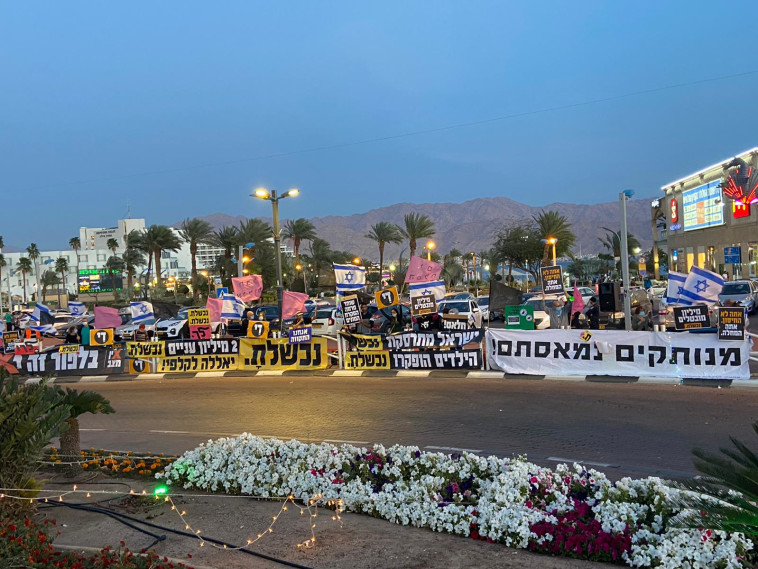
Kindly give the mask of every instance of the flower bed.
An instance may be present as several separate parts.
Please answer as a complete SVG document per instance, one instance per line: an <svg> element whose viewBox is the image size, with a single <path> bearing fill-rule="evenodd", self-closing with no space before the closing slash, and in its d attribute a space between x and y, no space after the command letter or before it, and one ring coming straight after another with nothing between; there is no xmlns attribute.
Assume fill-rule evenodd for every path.
<svg viewBox="0 0 758 569"><path fill-rule="evenodd" d="M107 568L130 569L192 569L183 563L172 563L167 558L158 556L155 552L144 552L136 554L125 547L125 543L121 542L118 550L108 547L93 555L82 555L72 552L57 551L52 544L57 533L55 520L45 520L41 525L31 517L32 512L0 505L0 567L21 567L37 569L47 569L51 567L62 569L103 569Z"/></svg>
<svg viewBox="0 0 758 569"><path fill-rule="evenodd" d="M348 510L369 514L392 522L498 542L509 546L593 560L619 562L635 567L739 568L753 549L753 543L740 534L703 530L670 529L666 524L675 513L671 498L679 491L669 488L658 478L628 479L612 484L602 473L579 466L558 465L553 471L519 459L422 452L417 447L376 445L369 450L348 445L308 444L293 440L287 442L244 434L238 437L217 439L188 452L166 467L164 476L169 484L224 493L276 497L292 495L304 501L319 493L325 501L341 499Z"/></svg>
<svg viewBox="0 0 758 569"><path fill-rule="evenodd" d="M83 469L90 471L97 471L122 475L153 478L156 474L162 474L165 467L175 460L176 456L166 457L163 453L157 454L147 453L136 455L132 452L110 451L91 448L86 451L81 451L79 462ZM61 458L56 447L51 446L45 457L45 464L65 466L67 462Z"/></svg>

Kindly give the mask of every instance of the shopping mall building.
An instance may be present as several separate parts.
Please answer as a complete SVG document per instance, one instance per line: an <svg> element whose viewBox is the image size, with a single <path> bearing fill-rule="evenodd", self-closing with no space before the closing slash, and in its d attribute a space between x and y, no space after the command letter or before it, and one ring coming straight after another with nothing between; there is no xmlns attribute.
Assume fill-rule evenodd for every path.
<svg viewBox="0 0 758 569"><path fill-rule="evenodd" d="M743 205L724 195L721 185L734 158L727 159L663 186L664 198L653 202L653 218L654 238L659 248L667 251L669 258L669 269L686 273L694 265L720 273L727 273L730 279L745 278L758 278L758 203ZM754 169L758 168L758 147L740 153L737 157Z"/></svg>

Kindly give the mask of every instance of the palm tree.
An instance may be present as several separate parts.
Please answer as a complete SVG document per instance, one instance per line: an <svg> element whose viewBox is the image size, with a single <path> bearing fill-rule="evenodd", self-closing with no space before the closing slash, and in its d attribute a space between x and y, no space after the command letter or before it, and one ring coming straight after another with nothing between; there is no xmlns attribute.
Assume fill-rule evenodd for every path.
<svg viewBox="0 0 758 569"><path fill-rule="evenodd" d="M49 269L45 270L41 277L41 295L38 299L38 302L45 302L47 288L51 286L55 286L60 285L61 281L55 271ZM59 298L61 293L58 293Z"/></svg>
<svg viewBox="0 0 758 569"><path fill-rule="evenodd" d="M23 301L25 305L27 303L26 282L26 274L32 271L32 265L30 260L25 257L20 257L17 264L17 269L22 273L23 291Z"/></svg>
<svg viewBox="0 0 758 569"><path fill-rule="evenodd" d="M311 241L316 238L315 226L308 220L304 218L300 218L295 220L287 220L282 235L285 239L292 239L296 262L299 262L299 251L302 241L309 240Z"/></svg>
<svg viewBox="0 0 758 569"><path fill-rule="evenodd" d="M66 274L69 270L69 265L68 260L64 257L59 257L55 263L55 271L60 273L62 285L63 285L64 293L67 293L66 278ZM61 306L60 290L59 288L58 297L58 306Z"/></svg>
<svg viewBox="0 0 758 569"><path fill-rule="evenodd" d="M63 460L75 463L70 465L69 474L73 476L80 473L82 469L78 463L81 454L80 447L80 438L78 417L85 413L98 413L109 414L115 412L109 401L100 394L93 391L78 391L68 388L64 390L60 387L55 387L61 399L60 405L70 407L69 416L65 421L68 425L68 429L60 435L60 453Z"/></svg>
<svg viewBox="0 0 758 569"><path fill-rule="evenodd" d="M364 236L377 242L379 250L379 269L380 281L383 270L383 264L385 245L389 243L401 244L403 237L401 231L396 225L389 222L382 221L373 225L369 233Z"/></svg>
<svg viewBox="0 0 758 569"><path fill-rule="evenodd" d="M0 312L2 312L2 289L1 291L2 285L2 269L7 266L7 262L4 256L4 254L0 253ZM8 311L11 312L11 299L9 293L8 304ZM2 247L2 238L0 235L0 250Z"/></svg>
<svg viewBox="0 0 758 569"><path fill-rule="evenodd" d="M561 215L556 211L548 211L532 217L537 226L541 238L546 240L550 238L556 239L556 256L560 257L568 253L570 249L575 243L576 238L574 234L571 230L571 225L565 216ZM550 253L551 245L545 242L543 257L543 265L547 265Z"/></svg>
<svg viewBox="0 0 758 569"><path fill-rule="evenodd" d="M742 533L754 540L758 535L758 455L737 439L729 437L735 448L721 448L721 456L699 449L693 449L695 467L703 476L684 482L670 482L669 485L683 491L672 495L675 506L682 511L668 522L668 526L674 528L704 528ZM758 435L758 421L752 424L754 430Z"/></svg>
<svg viewBox="0 0 758 569"><path fill-rule="evenodd" d="M116 255L116 252L119 246L119 245L118 241L114 238L109 238L106 243L107 248L112 251L112 255Z"/></svg>
<svg viewBox="0 0 758 569"><path fill-rule="evenodd" d="M73 237L69 239L69 246L74 250L76 257L76 270L77 278L78 280L79 266L80 260L79 251L81 248L81 243L79 237Z"/></svg>
<svg viewBox="0 0 758 569"><path fill-rule="evenodd" d="M435 232L434 222L425 214L409 213L404 216L404 227L399 228L403 236L409 240L410 256L412 257L416 254L417 240L433 236Z"/></svg>
<svg viewBox="0 0 758 569"><path fill-rule="evenodd" d="M273 234L271 226L264 221L258 218L251 218L243 222L240 222L239 231L239 242L240 244L253 242L258 245L261 244L271 238Z"/></svg>
<svg viewBox="0 0 758 569"><path fill-rule="evenodd" d="M146 253L150 259L152 257L155 261L155 272L158 286L162 286L161 277L161 256L163 251L177 251L181 245L179 239L170 227L163 225L151 225L136 236L136 247ZM148 279L150 271L150 261L148 263ZM132 240L130 237L130 244Z"/></svg>
<svg viewBox="0 0 758 569"><path fill-rule="evenodd" d="M141 250L140 250L130 241L129 247L127 247L122 256L125 266L127 274L127 290L131 296L133 281L132 280L137 268L146 264L146 260Z"/></svg>
<svg viewBox="0 0 758 569"><path fill-rule="evenodd" d="M239 245L240 241L239 229L233 226L225 226L215 232L212 239L212 244L223 249L224 251L224 264L220 266L224 269L220 271L222 276L225 276L227 267L231 265L231 261L234 249Z"/></svg>
<svg viewBox="0 0 758 569"><path fill-rule="evenodd" d="M193 298L197 298L199 293L198 286L198 277L196 259L199 243L209 243L213 237L213 227L207 221L196 218L192 219L186 219L182 224L182 228L180 232L182 239L189 244L191 257L191 278L193 293Z"/></svg>
<svg viewBox="0 0 758 569"><path fill-rule="evenodd" d="M606 236L603 238L598 238L603 247L611 252L614 257L620 259L617 263L617 270L621 271L621 238L620 231L614 231L608 228L604 227L603 228L606 232ZM630 252L640 247L639 241L631 234L627 232L627 251Z"/></svg>
<svg viewBox="0 0 758 569"><path fill-rule="evenodd" d="M2 236L0 236L0 249L1 251L4 247L4 241Z"/></svg>
<svg viewBox="0 0 758 569"><path fill-rule="evenodd" d="M39 259L40 255L40 251L35 243L31 243L29 247L28 246L26 250L29 258L33 263L35 278L37 286L36 295L36 300L40 301L39 295L40 291L40 278L37 260Z"/></svg>
<svg viewBox="0 0 758 569"><path fill-rule="evenodd" d="M114 298L115 297L116 289L116 285L115 280L113 276L115 272L123 272L125 267L125 263L121 257L115 255L111 255L107 260L105 266L108 271L111 283L113 287Z"/></svg>

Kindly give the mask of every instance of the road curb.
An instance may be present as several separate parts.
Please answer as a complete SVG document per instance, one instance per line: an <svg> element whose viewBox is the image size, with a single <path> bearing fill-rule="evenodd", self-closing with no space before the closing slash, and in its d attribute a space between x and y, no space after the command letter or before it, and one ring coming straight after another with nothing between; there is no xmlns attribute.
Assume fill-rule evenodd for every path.
<svg viewBox="0 0 758 569"><path fill-rule="evenodd" d="M692 378L640 377L603 375L575 376L508 374L500 371L482 370L463 371L459 370L452 370L448 373L442 370L345 370L335 369L309 372L302 370L262 370L247 372L206 372L188 373L96 375L90 376L64 376L51 378L49 382L55 384L88 384L108 382L122 382L155 380L168 381L183 379L191 379L234 378L247 379L259 377L280 378L305 377L360 377L390 379L397 378L483 379L508 381L521 380L531 381L542 380L560 382L573 382L652 385L744 389L758 389L758 379L743 380ZM41 382L41 377L30 377L24 382L27 386Z"/></svg>

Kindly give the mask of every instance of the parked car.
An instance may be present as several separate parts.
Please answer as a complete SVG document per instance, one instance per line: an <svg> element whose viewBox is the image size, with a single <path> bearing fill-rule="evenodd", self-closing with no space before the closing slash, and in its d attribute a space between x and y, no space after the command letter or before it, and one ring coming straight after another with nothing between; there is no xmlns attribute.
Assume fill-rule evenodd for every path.
<svg viewBox="0 0 758 569"><path fill-rule="evenodd" d="M391 308L380 310L373 306L376 310L371 316L371 323L372 333L388 333L390 328L390 321L384 314L391 315ZM410 307L405 304L401 304L399 307L401 317L404 326L411 324L412 318Z"/></svg>
<svg viewBox="0 0 758 569"><path fill-rule="evenodd" d="M483 319L482 311L479 307L476 300L472 298L466 299L445 300L438 304L438 313L442 314L447 308L451 314L467 315L469 318L469 322L473 327L478 328L482 327Z"/></svg>
<svg viewBox="0 0 758 569"><path fill-rule="evenodd" d="M490 311L489 304L489 296L480 296L475 299L482 313L482 317L484 321L494 320Z"/></svg>
<svg viewBox="0 0 758 569"><path fill-rule="evenodd" d="M586 287L578 287L578 289L585 305L589 303L590 298L594 296L597 297L597 294L593 288L584 286Z"/></svg>
<svg viewBox="0 0 758 569"><path fill-rule="evenodd" d="M164 320L159 321L156 326L156 334L159 339L165 339L190 338L188 318L188 311L194 309L205 308L200 306L195 307L189 307L179 310L177 316ZM212 333L215 334L221 329L221 322L212 322L211 327Z"/></svg>
<svg viewBox="0 0 758 569"><path fill-rule="evenodd" d="M148 329L153 330L156 323L155 318L146 320L139 323L134 323L130 315L125 313L124 314L120 314L123 324L116 328L114 335L116 341L125 341L132 340L137 329L139 329L140 324L145 324Z"/></svg>
<svg viewBox="0 0 758 569"><path fill-rule="evenodd" d="M337 334L342 328L344 324L344 319L341 310L336 307L325 307L316 309L312 319L313 335L319 336L322 335L328 335L332 336Z"/></svg>
<svg viewBox="0 0 758 569"><path fill-rule="evenodd" d="M675 331L674 309L674 305L668 305L664 296L660 301L658 312L658 324L665 327L666 331ZM710 326L714 328L717 327L717 312L710 308L709 311Z"/></svg>
<svg viewBox="0 0 758 569"><path fill-rule="evenodd" d="M453 299L456 300L466 300L475 299L474 295L468 292L461 292L463 293L458 293L454 295Z"/></svg>
<svg viewBox="0 0 758 569"><path fill-rule="evenodd" d="M726 301L730 300L735 302L739 305L745 307L748 314L753 314L758 306L758 286L754 281L744 280L739 280L725 283L718 297L718 303L723 306Z"/></svg>
<svg viewBox="0 0 758 569"><path fill-rule="evenodd" d="M550 303L561 298L557 295L547 295L543 298L541 294L538 296L534 296L524 301L524 305L532 307L535 329L541 330L550 328L550 320L548 311L546 307L546 303Z"/></svg>

